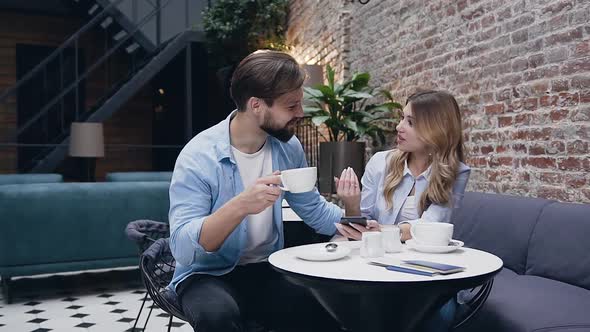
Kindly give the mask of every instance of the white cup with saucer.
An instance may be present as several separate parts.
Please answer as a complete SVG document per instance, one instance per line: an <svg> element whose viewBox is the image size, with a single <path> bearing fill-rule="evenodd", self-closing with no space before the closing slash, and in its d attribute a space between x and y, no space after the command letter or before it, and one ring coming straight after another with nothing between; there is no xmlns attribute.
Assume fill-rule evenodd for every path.
<svg viewBox="0 0 590 332"><path fill-rule="evenodd" d="M410 231L413 241L414 242L419 245L434 246L449 246L450 242L451 242L454 228L454 224L439 222L431 222L419 221L411 225Z"/></svg>

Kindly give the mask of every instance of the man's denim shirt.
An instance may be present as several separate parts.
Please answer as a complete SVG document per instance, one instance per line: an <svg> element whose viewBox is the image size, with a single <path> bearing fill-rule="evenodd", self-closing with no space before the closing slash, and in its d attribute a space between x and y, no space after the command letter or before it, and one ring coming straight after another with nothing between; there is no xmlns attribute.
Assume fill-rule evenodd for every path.
<svg viewBox="0 0 590 332"><path fill-rule="evenodd" d="M223 121L197 135L184 147L177 159L169 191L170 203L169 220L171 228L170 246L176 261L176 268L171 285L175 288L178 283L193 273L200 273L214 275L222 275L231 271L238 262L247 240L247 222L242 221L226 239L220 248L214 252L207 252L199 243L200 234L204 219L216 211L244 190L237 164L231 151L229 125L235 111ZM319 233L332 236L336 231L334 223L339 221L342 215L341 209L327 201L315 190L310 192L294 194L287 192L283 194L290 206L305 222ZM295 168L308 167L301 144L295 136L285 143L269 135L268 139L271 144L273 170L285 170ZM275 231L279 233L279 239L275 245L274 251L282 249L284 245L281 198L273 204L273 220Z"/></svg>
<svg viewBox="0 0 590 332"><path fill-rule="evenodd" d="M362 215L375 220L382 224L396 224L400 222L399 218L401 208L412 189L415 185L415 196L417 201L427 187L430 179L431 168L430 167L423 173L416 177L413 176L408 167L406 161L402 180L394 192L393 197L393 208L388 210L383 194L383 188L387 170L392 150L376 153L369 161L366 166L364 174L362 178L361 211ZM452 189L452 203L447 206L432 204L423 212L420 219L406 222L411 224L419 220L438 222L450 222L453 210L459 207L463 199L465 188L469 178L470 173L470 169L467 165L460 163L457 177Z"/></svg>

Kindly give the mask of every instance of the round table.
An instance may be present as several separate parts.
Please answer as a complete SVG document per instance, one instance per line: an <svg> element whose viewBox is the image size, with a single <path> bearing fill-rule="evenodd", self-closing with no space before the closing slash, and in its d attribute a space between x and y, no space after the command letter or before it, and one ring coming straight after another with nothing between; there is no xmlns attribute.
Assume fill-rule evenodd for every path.
<svg viewBox="0 0 590 332"><path fill-rule="evenodd" d="M296 253L300 250L318 250L326 244L324 243L287 248L273 253L269 258L269 263L291 282L308 288L329 313L344 327L353 331L415 331L423 320L430 316L459 291L476 287L485 283L501 270L503 264L502 260L493 254L470 248L461 248L449 253L441 254L421 253L404 246L401 253L387 254L383 258L395 260L425 260L466 267L465 271L448 275L423 276L399 272L390 271L383 267L369 264L367 259L360 257L359 251L360 241L337 242L339 246L346 246L353 250L347 257L332 261L309 261L298 258Z"/></svg>

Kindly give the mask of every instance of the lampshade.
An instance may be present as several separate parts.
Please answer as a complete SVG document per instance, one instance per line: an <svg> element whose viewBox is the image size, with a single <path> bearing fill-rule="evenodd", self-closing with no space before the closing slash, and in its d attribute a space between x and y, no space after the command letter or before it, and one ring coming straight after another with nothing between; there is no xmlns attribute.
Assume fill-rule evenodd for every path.
<svg viewBox="0 0 590 332"><path fill-rule="evenodd" d="M303 69L307 72L307 78L304 83L305 88L306 87L311 87L315 86L319 84L323 84L323 66L319 65L302 65Z"/></svg>
<svg viewBox="0 0 590 332"><path fill-rule="evenodd" d="M71 124L69 154L70 156L79 157L104 157L104 145L103 128L102 123L93 123L87 122L83 123L79 122L75 122Z"/></svg>

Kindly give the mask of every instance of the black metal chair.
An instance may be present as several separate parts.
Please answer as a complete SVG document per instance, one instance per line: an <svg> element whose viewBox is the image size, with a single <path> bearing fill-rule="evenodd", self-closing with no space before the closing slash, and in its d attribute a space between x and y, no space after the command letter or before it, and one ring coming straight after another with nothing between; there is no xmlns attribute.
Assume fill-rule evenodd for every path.
<svg viewBox="0 0 590 332"><path fill-rule="evenodd" d="M140 257L146 249L157 240L161 238L165 238L169 237L169 226L168 224L151 220L144 219L142 220L136 220L129 223L125 229L125 233L128 239L129 239L137 244ZM149 296L147 292L146 292L139 311L136 318L132 331L134 332L139 321L142 312ZM145 330L153 309L153 305L150 309L143 328Z"/></svg>
<svg viewBox="0 0 590 332"><path fill-rule="evenodd" d="M167 288L171 281L175 270L175 260L170 250L168 238L163 238L156 241L141 255L140 268L145 286L149 295L157 306L170 315L168 331L171 329L173 316L185 321L187 321L178 302L175 292Z"/></svg>

